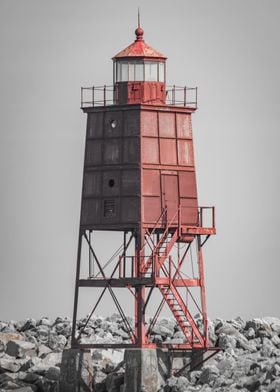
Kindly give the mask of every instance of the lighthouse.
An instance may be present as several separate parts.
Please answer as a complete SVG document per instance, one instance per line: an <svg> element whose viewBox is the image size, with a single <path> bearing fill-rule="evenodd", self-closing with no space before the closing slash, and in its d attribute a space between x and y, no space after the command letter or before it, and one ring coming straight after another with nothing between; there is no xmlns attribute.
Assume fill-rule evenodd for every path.
<svg viewBox="0 0 280 392"><path fill-rule="evenodd" d="M87 118L84 165L73 316L72 349L79 350L107 348L126 348L127 368L126 391L139 391L142 384L146 391L154 392L157 381L151 369L157 368L157 350L207 354L213 348L209 346L203 256L203 248L209 237L215 233L215 207L199 206L197 191L193 141L192 116L197 111L197 88L167 84L167 57L150 46L144 39L144 32L139 22L135 32L135 39L128 47L118 52L113 58L113 85L81 88L81 107ZM80 291L86 288L92 291L93 302L84 325L84 330L103 298L105 292L109 292L111 300L115 303L128 336L125 342L109 343L83 341L83 330L77 331L76 325ZM119 253L112 256L110 274L106 271L107 264L95 250L95 231L119 232L123 234ZM178 339L156 340L153 331L164 308L168 310L180 334ZM132 323L125 311L115 289L123 289L133 298ZM147 309L156 291L160 301L153 314L146 317Z"/></svg>

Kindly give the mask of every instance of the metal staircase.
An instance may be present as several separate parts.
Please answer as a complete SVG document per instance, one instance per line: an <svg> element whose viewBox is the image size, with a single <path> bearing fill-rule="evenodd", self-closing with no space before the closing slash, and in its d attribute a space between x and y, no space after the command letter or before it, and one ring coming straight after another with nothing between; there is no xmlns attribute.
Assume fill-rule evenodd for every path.
<svg viewBox="0 0 280 392"><path fill-rule="evenodd" d="M205 345L204 339L195 322L176 287L170 282L169 286L159 284L158 286L162 294L172 313L176 319L178 324L182 331L188 343L192 346L199 344L203 346Z"/></svg>
<svg viewBox="0 0 280 392"><path fill-rule="evenodd" d="M154 266L155 270L159 272L163 264L167 258L174 244L178 239L178 229L176 229L172 233L167 230L165 231L159 241L153 249L151 254L145 262L143 263L141 271L142 275L144 276L151 272L151 268Z"/></svg>
<svg viewBox="0 0 280 392"><path fill-rule="evenodd" d="M180 286L194 300L189 288L187 280L181 274L180 269L184 258L177 264L174 263L170 254L175 242L192 242L196 237L196 235L190 235L186 240L182 233L182 227L180 223L180 206L172 219L167 222L165 215L166 211L163 210L161 215L157 222L151 231L146 231L144 248L147 244L150 249L150 255L142 258L142 262L140 270L142 277L153 277L157 286L175 319L185 338L185 346L191 348L204 348L208 346L207 338L207 321L204 316L204 312L199 307L195 301L196 308L203 317L204 321L204 332L200 331L197 324L192 315L188 304L186 304L179 290ZM201 280L197 278L197 285L202 289ZM161 226L161 233L159 236L157 229ZM162 222L166 222L162 229ZM164 304L161 302L160 310ZM157 234L156 241L154 235Z"/></svg>
<svg viewBox="0 0 280 392"><path fill-rule="evenodd" d="M153 233L154 234L159 222L164 216L166 213L166 209L163 210L159 218L151 232L147 234L146 243L148 243L149 238L152 243L152 248L150 244L149 245L152 250L152 252L148 259L144 261L141 267L140 271L143 277L144 276L151 272L151 268L154 268L155 271L159 272L163 264L167 258L175 242L178 241L180 233L180 228L176 227L173 227L177 217L178 220L179 209L177 210L173 218L169 221L164 230L159 240L155 245L151 239Z"/></svg>

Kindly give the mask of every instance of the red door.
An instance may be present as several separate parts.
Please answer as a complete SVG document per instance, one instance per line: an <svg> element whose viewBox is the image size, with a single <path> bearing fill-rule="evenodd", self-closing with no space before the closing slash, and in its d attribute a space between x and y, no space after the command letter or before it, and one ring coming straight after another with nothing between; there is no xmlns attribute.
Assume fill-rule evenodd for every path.
<svg viewBox="0 0 280 392"><path fill-rule="evenodd" d="M170 222L175 215L178 209L179 204L178 187L178 176L176 175L163 174L162 177L162 206L163 208L167 207L167 221ZM178 221L177 216L173 223L177 223Z"/></svg>

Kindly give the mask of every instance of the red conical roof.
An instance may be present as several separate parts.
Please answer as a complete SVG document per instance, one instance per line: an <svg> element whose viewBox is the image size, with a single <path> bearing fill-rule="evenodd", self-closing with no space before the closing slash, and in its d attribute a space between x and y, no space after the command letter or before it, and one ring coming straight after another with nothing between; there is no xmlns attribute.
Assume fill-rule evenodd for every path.
<svg viewBox="0 0 280 392"><path fill-rule="evenodd" d="M148 45L143 39L144 31L140 26L135 30L136 38L136 40L130 45L126 48L113 57L113 59L137 57L135 58L147 58L166 59L166 57L162 54Z"/></svg>

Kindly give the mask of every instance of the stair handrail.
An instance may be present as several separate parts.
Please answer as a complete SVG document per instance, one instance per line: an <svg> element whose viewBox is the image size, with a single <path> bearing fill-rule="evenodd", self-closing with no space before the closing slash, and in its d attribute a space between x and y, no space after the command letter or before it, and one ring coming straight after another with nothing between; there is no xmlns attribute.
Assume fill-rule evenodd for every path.
<svg viewBox="0 0 280 392"><path fill-rule="evenodd" d="M170 255L170 260L175 269L175 272L173 277L171 281L172 285L175 287L174 283L173 283L177 275L180 277L183 283L183 287L185 287L190 295L199 312L202 314L202 312L189 289L187 285L185 284L183 276L182 277L181 273L176 266L171 256ZM170 270L169 273L170 275Z"/></svg>
<svg viewBox="0 0 280 392"><path fill-rule="evenodd" d="M170 261L173 265L174 266L176 271L171 281L171 285L175 288L178 293L181 294L177 291L176 287L173 282L174 282L176 276L178 275L181 279L191 298L197 309L202 316L203 322L205 329L205 339L208 339L206 338L207 334L207 328L208 322L207 318L206 321L203 316L203 313L192 294L188 287L185 283L180 271L178 269L174 263L174 262L171 256L170 257ZM171 272L172 271L169 271L169 275ZM185 304L183 305L186 307L187 307Z"/></svg>
<svg viewBox="0 0 280 392"><path fill-rule="evenodd" d="M153 249L151 254L148 258L147 262L144 264L143 269L145 268L147 264L149 259L152 259L152 265L154 265L156 252L158 251L158 250L162 245L166 238L165 238L168 233L168 231L170 227L174 221L179 212L180 208L180 206L176 211L174 215L170 221L168 222L160 240L158 242L154 249ZM160 217L157 222L158 222L165 211L167 211L167 207L165 207L162 212ZM152 235L152 232L151 233Z"/></svg>
<svg viewBox="0 0 280 392"><path fill-rule="evenodd" d="M149 236L150 236L154 234L158 224L161 219L166 211L167 211L167 207L166 207L162 208L162 209L161 213L159 217L155 223L151 232L150 234L149 232ZM145 245L143 245L143 248L141 249L143 249Z"/></svg>
<svg viewBox="0 0 280 392"><path fill-rule="evenodd" d="M202 341L204 340L203 337L196 324L195 321L189 311L182 298L176 287L173 283L170 283L169 287L172 289L170 290L174 289L174 290L182 302L183 305L185 309L188 316L191 320L202 339ZM201 342L199 337L196 332L195 334L196 336L202 345L202 342ZM191 326L193 331L194 331L194 329L192 325L189 326Z"/></svg>
<svg viewBox="0 0 280 392"><path fill-rule="evenodd" d="M163 233L161 238L156 246L153 251L154 253L162 244L162 239L166 236L166 232L167 234L170 227L174 221L177 215L178 215L179 209L180 208L178 208L174 215L167 225L166 226L165 231Z"/></svg>

